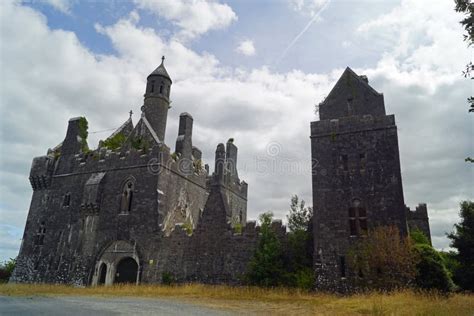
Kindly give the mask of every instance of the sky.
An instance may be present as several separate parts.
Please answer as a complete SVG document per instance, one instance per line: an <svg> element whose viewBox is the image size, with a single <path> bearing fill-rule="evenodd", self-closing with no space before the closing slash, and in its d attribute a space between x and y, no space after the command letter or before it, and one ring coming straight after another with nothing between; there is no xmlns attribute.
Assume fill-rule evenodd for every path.
<svg viewBox="0 0 474 316"><path fill-rule="evenodd" d="M86 116L89 122L89 145L93 147L127 119L129 110L134 111L133 122L138 122L147 76L160 64L162 55L166 56L165 65L173 81L165 142L174 150L179 114L187 111L194 116L193 144L202 150L205 163L212 165L216 145L232 137L239 149L238 165L240 178L249 184L248 219L256 219L260 213L271 210L276 218L285 219L291 195L297 194L311 206L311 188L309 123L319 118L314 107L325 98L345 68L349 66L360 75L368 75L370 86L384 94L387 113L395 114L398 130L405 203L413 209L420 202L428 204L433 244L438 250L450 247L446 235L458 220L459 202L474 198L474 167L463 160L470 155L474 155L473 114L468 114L466 98L474 93L472 83L460 73L473 56L462 37L461 14L454 12L454 1L404 0L400 1L350 0L267 0L256 1L154 0L115 1L79 0L0 1L0 261L17 256L32 193L28 178L33 157L44 155L64 139L69 117Z"/></svg>

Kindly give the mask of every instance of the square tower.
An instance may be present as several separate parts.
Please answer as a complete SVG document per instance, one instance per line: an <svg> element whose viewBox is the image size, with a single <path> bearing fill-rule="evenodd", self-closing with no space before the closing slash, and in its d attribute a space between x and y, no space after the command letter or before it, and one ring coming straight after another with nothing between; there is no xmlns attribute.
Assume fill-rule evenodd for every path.
<svg viewBox="0 0 474 316"><path fill-rule="evenodd" d="M328 290L343 290L349 285L348 280L352 272L348 269L346 257L350 246L365 237L369 229L381 225L397 225L402 234L407 234L407 226L401 177L397 131L394 115L386 115L383 96L369 85L367 77L357 75L348 67L319 108L320 120L311 123L312 178L314 217L314 259L317 279L316 284L317 288Z"/></svg>

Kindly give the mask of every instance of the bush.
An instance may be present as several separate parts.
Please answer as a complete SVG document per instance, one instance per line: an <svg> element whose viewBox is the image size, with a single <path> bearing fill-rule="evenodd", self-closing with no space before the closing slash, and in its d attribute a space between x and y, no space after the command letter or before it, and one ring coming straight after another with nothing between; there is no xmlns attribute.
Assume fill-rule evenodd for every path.
<svg viewBox="0 0 474 316"><path fill-rule="evenodd" d="M452 241L451 246L457 249L458 253L456 258L459 264L455 272L454 278L459 286L463 289L474 292L474 215L474 202L470 201L463 201L461 204L460 214L461 222L455 225L455 231L447 235Z"/></svg>
<svg viewBox="0 0 474 316"><path fill-rule="evenodd" d="M171 285L175 283L176 281L176 279L173 274L172 274L168 272L163 272L162 277L162 284L167 285Z"/></svg>
<svg viewBox="0 0 474 316"><path fill-rule="evenodd" d="M401 238L399 230L396 226L380 226L370 230L368 236L359 240L348 252L348 263L355 281L356 285L362 288L370 289L389 290L406 287L410 286L416 275L416 266L418 259L417 253L413 249L410 238Z"/></svg>
<svg viewBox="0 0 474 316"><path fill-rule="evenodd" d="M274 231L271 230L271 225L273 214L270 212L260 214L259 219L261 224L259 242L253 257L250 262L248 270L246 275L246 279L249 284L263 286L267 287L272 286L284 285L286 272L284 268L283 259L283 252L279 241Z"/></svg>
<svg viewBox="0 0 474 316"><path fill-rule="evenodd" d="M114 151L121 147L122 147L125 142L126 138L124 134L122 133L117 133L117 134L110 138L102 142L102 146Z"/></svg>
<svg viewBox="0 0 474 316"><path fill-rule="evenodd" d="M434 249L430 246L425 244L416 244L415 248L419 256L420 260L416 266L417 272L415 283L420 289L436 289L443 292L451 291L454 287L454 285L444 264L444 261L441 255Z"/></svg>
<svg viewBox="0 0 474 316"><path fill-rule="evenodd" d="M15 267L16 261L16 259L10 258L11 259L0 264L0 283L4 283L8 282L10 277L12 274Z"/></svg>
<svg viewBox="0 0 474 316"><path fill-rule="evenodd" d="M430 242L428 238L422 231L418 229L414 229L413 231L410 231L410 237L412 241L416 244L421 244L430 245Z"/></svg>

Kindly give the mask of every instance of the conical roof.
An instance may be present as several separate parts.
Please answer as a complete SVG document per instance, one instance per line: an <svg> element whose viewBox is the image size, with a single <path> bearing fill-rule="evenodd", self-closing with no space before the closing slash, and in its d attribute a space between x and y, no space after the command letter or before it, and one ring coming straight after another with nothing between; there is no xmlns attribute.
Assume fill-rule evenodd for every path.
<svg viewBox="0 0 474 316"><path fill-rule="evenodd" d="M171 79L165 67L164 66L164 61L165 57L163 55L162 60L161 64L148 76L155 76L155 75L164 77L170 80L171 82Z"/></svg>

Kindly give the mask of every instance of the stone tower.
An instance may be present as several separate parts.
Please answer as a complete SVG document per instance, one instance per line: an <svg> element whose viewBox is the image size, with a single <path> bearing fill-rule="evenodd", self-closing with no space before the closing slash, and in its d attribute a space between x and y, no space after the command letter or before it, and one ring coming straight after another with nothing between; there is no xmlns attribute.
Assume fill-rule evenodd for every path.
<svg viewBox="0 0 474 316"><path fill-rule="evenodd" d="M147 83L144 98L144 104L142 109L145 116L161 142L164 143L168 111L170 107L170 92L172 81L164 66L164 57L163 55L161 64L147 77Z"/></svg>
<svg viewBox="0 0 474 316"><path fill-rule="evenodd" d="M311 123L311 147L313 163L312 186L313 184L315 268L317 277L316 284L318 288L329 290L344 290L349 284L352 273L348 268L346 257L348 249L357 241L366 236L370 228L381 225L396 225L402 234L407 234L407 222L401 178L397 128L394 115L386 115L383 96L371 87L366 76L359 76L348 67L325 100L321 103L319 108L320 120Z"/></svg>

